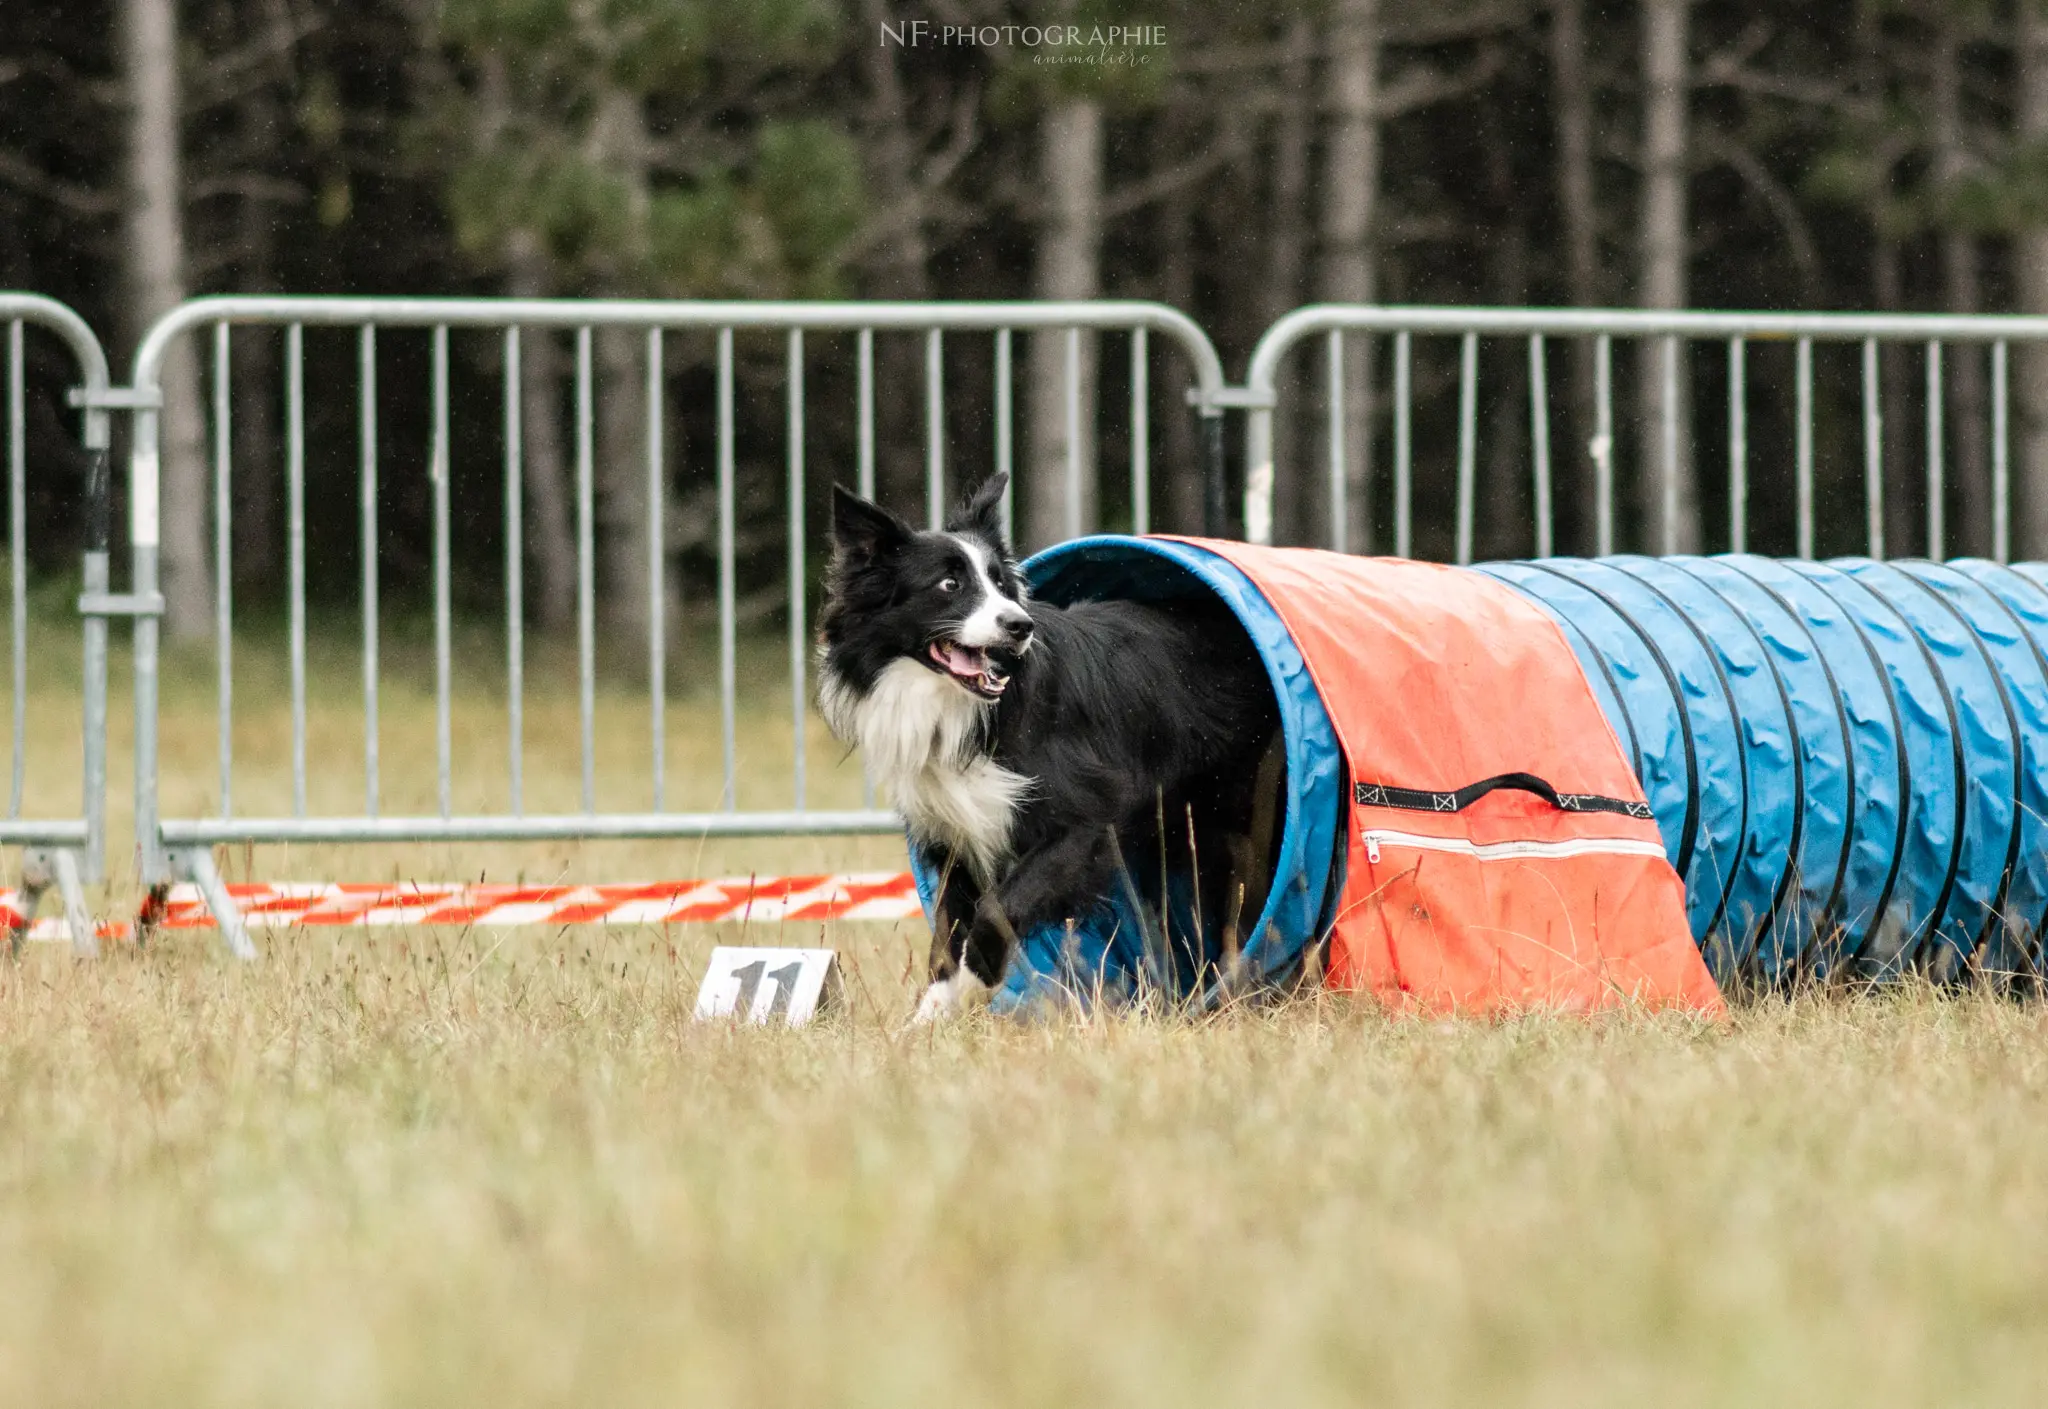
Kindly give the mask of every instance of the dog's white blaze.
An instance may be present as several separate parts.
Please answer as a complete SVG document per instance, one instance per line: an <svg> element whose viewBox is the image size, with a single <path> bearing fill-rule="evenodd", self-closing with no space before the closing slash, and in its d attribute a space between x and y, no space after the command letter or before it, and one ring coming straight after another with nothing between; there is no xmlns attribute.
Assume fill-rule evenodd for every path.
<svg viewBox="0 0 2048 1409"><path fill-rule="evenodd" d="M960 1012L967 1008L987 1001L993 991L963 964L950 978L933 982L921 996L912 1020L913 1024L927 1024Z"/></svg>
<svg viewBox="0 0 2048 1409"><path fill-rule="evenodd" d="M953 849L968 865L978 881L989 885L1008 856L1015 810L1030 787L1030 780L995 763L977 750L982 711L993 706L911 658L899 658L883 668L869 694L861 698L828 671L820 686L820 709L837 736L861 751L872 779L904 817L914 837Z"/></svg>
<svg viewBox="0 0 2048 1409"><path fill-rule="evenodd" d="M980 594L975 608L966 618L954 638L963 646L984 647L1004 642L1009 637L1002 620L1006 612L1020 609L1001 592L992 556L982 543L963 535L948 535L967 555L974 568L974 583Z"/></svg>

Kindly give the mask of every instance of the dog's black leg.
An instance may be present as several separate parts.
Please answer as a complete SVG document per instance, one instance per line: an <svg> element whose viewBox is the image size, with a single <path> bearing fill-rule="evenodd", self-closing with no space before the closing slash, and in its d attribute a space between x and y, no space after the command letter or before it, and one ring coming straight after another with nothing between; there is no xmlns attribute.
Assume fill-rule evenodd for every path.
<svg viewBox="0 0 2048 1409"><path fill-rule="evenodd" d="M933 927L933 940L929 964L930 977L935 981L949 978L958 970L982 893L967 867L956 858L949 856L944 862Z"/></svg>
<svg viewBox="0 0 2048 1409"><path fill-rule="evenodd" d="M964 967L989 988L1000 982L1020 937L1042 924L1076 918L1105 894L1115 863L1098 830L1084 825L1021 857L998 887L982 898L962 955Z"/></svg>
<svg viewBox="0 0 2048 1409"><path fill-rule="evenodd" d="M958 1010L984 994L987 988L963 960L985 895L966 865L950 854L942 861L939 892L935 908L932 945L929 963L929 983L916 1008L914 1021L924 1023Z"/></svg>
<svg viewBox="0 0 2048 1409"><path fill-rule="evenodd" d="M968 928L960 959L963 968L990 989L1001 981L1019 941L1018 933L1011 923L996 894L992 892L982 896L972 925Z"/></svg>

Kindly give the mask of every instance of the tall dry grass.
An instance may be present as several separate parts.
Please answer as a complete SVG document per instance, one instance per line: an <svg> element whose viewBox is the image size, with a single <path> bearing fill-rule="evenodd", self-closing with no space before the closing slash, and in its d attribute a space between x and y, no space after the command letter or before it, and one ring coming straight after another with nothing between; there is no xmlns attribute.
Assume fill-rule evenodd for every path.
<svg viewBox="0 0 2048 1409"><path fill-rule="evenodd" d="M315 932L265 936L262 962L238 967L198 934L80 966L50 947L0 969L0 1404L1495 1404L1533 1405L2038 1403L2048 1371L2048 1038L2041 1006L1924 989L1744 1005L1722 1026L1667 1015L1426 1024L1332 998L1197 1022L1151 1019L902 1031L922 939L912 927L842 925L804 933L848 954L852 1011L805 1032L747 1031L689 1021L696 972L710 945L761 931ZM425 878L483 865L653 877L747 862L746 848L691 858L657 847L467 856L392 849L373 863ZM165 734L180 740L169 786L202 801L213 764L203 669L175 674ZM753 853L783 869L899 860L887 843L781 844ZM260 874L373 875L359 852L255 857ZM321 659L315 726L344 730L349 662ZM250 788L277 789L276 741L251 724ZM702 695L677 700L678 736L707 728ZM419 736L417 701L386 708L397 738ZM774 706L772 672L749 688L756 715ZM549 746L530 760L562 785L561 752ZM617 693L604 706L623 731L633 702ZM251 711L279 703L252 675ZM631 784L625 744L607 777Z"/></svg>
<svg viewBox="0 0 2048 1409"><path fill-rule="evenodd" d="M905 1035L888 953L868 953L853 1014L807 1032L741 1031L689 1021L694 958L716 935L569 935L493 950L484 936L279 937L261 964L238 969L194 944L77 967L45 951L0 979L0 1400L11 1403L421 1404L1658 1403L2036 1403L2048 1359L2040 1307L2047 1253L2048 1074L2039 1008L1920 992L1744 1009L1723 1029L1669 1017L1426 1025L1332 1000L1204 1024L1139 1020L1038 1028L977 1022Z"/></svg>

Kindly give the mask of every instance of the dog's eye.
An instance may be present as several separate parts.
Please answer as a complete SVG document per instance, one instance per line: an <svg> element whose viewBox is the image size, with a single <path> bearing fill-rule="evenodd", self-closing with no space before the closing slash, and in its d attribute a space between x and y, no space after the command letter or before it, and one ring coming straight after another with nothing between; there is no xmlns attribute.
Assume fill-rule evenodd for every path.
<svg viewBox="0 0 2048 1409"><path fill-rule="evenodd" d="M957 579L950 577L944 579L939 583L938 587L941 592L949 595L956 592L959 586Z"/></svg>

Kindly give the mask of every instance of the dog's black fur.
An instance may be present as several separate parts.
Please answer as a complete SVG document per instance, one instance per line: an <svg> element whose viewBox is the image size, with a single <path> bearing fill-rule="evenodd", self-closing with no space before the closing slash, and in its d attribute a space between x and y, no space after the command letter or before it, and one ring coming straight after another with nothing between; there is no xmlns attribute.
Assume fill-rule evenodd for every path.
<svg viewBox="0 0 2048 1409"><path fill-rule="evenodd" d="M1252 777L1278 725L1270 684L1246 634L1221 604L1206 594L1163 605L1095 600L1061 608L1028 600L1000 528L1001 477L993 477L962 504L943 532L921 532L878 506L835 488L832 563L822 621L822 700L836 732L855 746L934 713L929 742L890 743L895 792L959 787L959 816L899 803L923 858L944 877L923 1018L958 1006L962 993L999 984L1019 937L1039 925L1086 915L1107 894L1123 858L1159 854L1161 819L1185 856L1190 832L1244 830L1244 822L1221 814L1248 810ZM1203 884L1220 915L1228 863L1216 860ZM915 696L919 708L889 708Z"/></svg>

